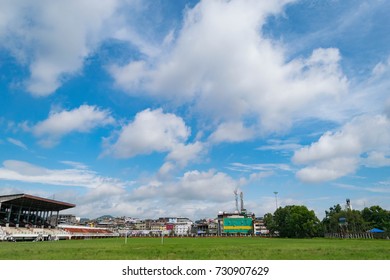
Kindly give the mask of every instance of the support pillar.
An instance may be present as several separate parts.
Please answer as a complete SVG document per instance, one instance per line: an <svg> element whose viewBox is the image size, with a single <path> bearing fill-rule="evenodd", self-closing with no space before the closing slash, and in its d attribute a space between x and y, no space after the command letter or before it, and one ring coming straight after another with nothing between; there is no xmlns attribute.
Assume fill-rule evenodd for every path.
<svg viewBox="0 0 390 280"><path fill-rule="evenodd" d="M7 222L9 225L10 222L12 209L12 205L10 205L9 211L7 217Z"/></svg>
<svg viewBox="0 0 390 280"><path fill-rule="evenodd" d="M50 214L50 218L49 222L52 227L52 221L53 221L52 217L53 215L53 211L51 210Z"/></svg>
<svg viewBox="0 0 390 280"><path fill-rule="evenodd" d="M57 210L56 221L55 220L55 225L58 226L59 212L59 210Z"/></svg>
<svg viewBox="0 0 390 280"><path fill-rule="evenodd" d="M39 211L38 213L38 211L39 210L35 211L35 223L34 221L36 227L37 224L38 216Z"/></svg>
<svg viewBox="0 0 390 280"><path fill-rule="evenodd" d="M30 221L30 218L31 208L29 208L27 214L27 222L29 225Z"/></svg>
<svg viewBox="0 0 390 280"><path fill-rule="evenodd" d="M22 213L22 206L21 208L20 206L17 220L17 223L19 226L20 222L20 218Z"/></svg>
<svg viewBox="0 0 390 280"><path fill-rule="evenodd" d="M44 226L47 222L48 224L48 213L50 212L46 211L44 213Z"/></svg>

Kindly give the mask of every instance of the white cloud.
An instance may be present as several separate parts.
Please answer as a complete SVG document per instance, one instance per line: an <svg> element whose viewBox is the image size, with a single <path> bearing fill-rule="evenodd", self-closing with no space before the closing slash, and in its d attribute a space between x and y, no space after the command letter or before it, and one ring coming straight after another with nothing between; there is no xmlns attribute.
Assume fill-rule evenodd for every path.
<svg viewBox="0 0 390 280"><path fill-rule="evenodd" d="M14 145L15 145L25 150L29 149L27 147L22 141L12 138L8 137L10 138L7 138L7 141Z"/></svg>
<svg viewBox="0 0 390 280"><path fill-rule="evenodd" d="M11 182L13 187L7 187L2 183L0 189L1 194L5 194L26 193L58 200L76 204L76 208L70 210L70 213L80 215L83 217L95 218L104 214L121 215L125 215L129 214L125 210L129 203L124 198L127 194L126 189L135 183L131 181L123 181L116 178L102 176L92 170L86 169L82 163L78 163L72 162L72 165L79 165L80 169L76 167L68 169L50 169L32 164L27 162L11 160L3 161L3 167L0 167L0 181ZM15 182L24 183L29 187L20 189L14 187ZM69 161L64 164L71 164ZM46 188L41 186L46 184Z"/></svg>
<svg viewBox="0 0 390 280"><path fill-rule="evenodd" d="M187 165L187 163L195 160L198 159L201 154L205 151L205 147L203 143L197 141L193 143L185 145L185 144L180 143L175 146L167 156L167 160L171 160L177 163L178 165L183 167Z"/></svg>
<svg viewBox="0 0 390 280"><path fill-rule="evenodd" d="M249 183L249 182L261 180L268 177L273 176L279 172L291 172L292 170L290 166L286 164L247 164L235 162L231 164L227 169L237 172L243 173L247 173L249 174L248 178L242 178L240 184L245 185Z"/></svg>
<svg viewBox="0 0 390 280"><path fill-rule="evenodd" d="M126 26L119 29L115 31L112 35L113 38L120 40L127 41L134 45L138 47L141 52L149 56L155 56L159 54L160 50L158 47L144 39L134 28L136 26L130 26L130 24L127 24ZM170 43L169 42L169 34L164 42L164 44ZM144 28L143 31L145 30Z"/></svg>
<svg viewBox="0 0 390 280"><path fill-rule="evenodd" d="M334 159L330 159L316 163L310 166L306 167L302 169L297 172L297 177L302 181L309 183L314 183L326 181L334 180L352 173L358 168L359 164L358 158L352 157L341 157L339 156Z"/></svg>
<svg viewBox="0 0 390 280"><path fill-rule="evenodd" d="M376 185L368 187L361 187L353 185L343 184L338 183L334 185L340 188L341 188L353 191L364 191L376 193L390 193L390 188L388 188L385 186L383 186L383 182L381 182Z"/></svg>
<svg viewBox="0 0 390 280"><path fill-rule="evenodd" d="M372 151L368 153L366 158L363 159L362 162L365 166L370 167L379 167L390 166L390 153L385 153L376 151Z"/></svg>
<svg viewBox="0 0 390 280"><path fill-rule="evenodd" d="M114 143L106 143L107 149L104 153L119 158L129 158L137 155L148 154L155 152L164 153L168 153L167 160L172 161L183 167L190 161L197 159L204 149L204 145L200 142L186 143L190 134L190 128L186 126L185 122L182 118L170 113L164 113L162 109L153 110L147 109L135 115L134 121L128 124L123 127ZM163 169L168 172L167 165Z"/></svg>
<svg viewBox="0 0 390 280"><path fill-rule="evenodd" d="M292 170L290 166L286 164L246 164L235 162L236 163L232 163L229 169L241 172L265 171L273 171L277 170L286 171L290 171Z"/></svg>
<svg viewBox="0 0 390 280"><path fill-rule="evenodd" d="M388 117L384 115L363 115L354 119L345 125L337 132L326 132L318 141L295 152L293 160L296 164L308 165L296 173L297 177L304 182L318 182L332 180L351 174L361 165L372 166L389 166L390 146L390 121Z"/></svg>
<svg viewBox="0 0 390 280"><path fill-rule="evenodd" d="M349 109L360 114L379 114L384 112L390 117L390 101L389 97L390 79L390 57L374 65L370 75L367 75L366 79L361 79L351 86L351 92L353 92L353 98L348 100Z"/></svg>
<svg viewBox="0 0 390 280"><path fill-rule="evenodd" d="M124 67L120 67L116 65L111 65L113 66L108 67L109 72L115 77L116 81L116 83L121 84L125 83L130 87L134 89L138 89L146 78L144 77L147 75L147 71L146 67L145 62L141 61L138 61L130 63Z"/></svg>
<svg viewBox="0 0 390 280"><path fill-rule="evenodd" d="M178 144L186 141L190 133L190 129L187 127L182 119L173 114L165 113L161 109L153 110L147 109L136 114L134 121L123 127L119 134L117 141L110 147L110 153L116 157L121 158L127 158L142 154L149 154L155 151L160 152L164 152L171 151Z"/></svg>
<svg viewBox="0 0 390 280"><path fill-rule="evenodd" d="M390 70L390 57L385 61L383 61L376 64L373 69L372 72L373 77L377 78L382 77L389 74Z"/></svg>
<svg viewBox="0 0 390 280"><path fill-rule="evenodd" d="M211 170L203 172L196 170L186 172L186 173L176 181L167 182L153 181L146 185L140 187L134 190L130 196L134 199L156 198L163 197L170 200L173 203L181 203L181 201L190 201L197 200L210 202L211 201L220 202L230 200L233 196L233 192L238 186L239 182L235 180L228 175L224 173Z"/></svg>
<svg viewBox="0 0 390 280"><path fill-rule="evenodd" d="M175 169L176 165L172 162L168 161L166 161L160 168L157 175L162 178L169 176L167 177L169 177Z"/></svg>
<svg viewBox="0 0 390 280"><path fill-rule="evenodd" d="M84 58L91 54L102 40L108 35L110 27L109 21L115 19L115 12L120 2L116 0L111 1L71 0L63 2L44 0L34 2L23 0L21 1L2 1L0 5L0 46L6 49L23 64L27 64L30 71L30 76L25 82L27 90L36 96L46 96L54 92L63 83L67 76L77 74L82 68Z"/></svg>
<svg viewBox="0 0 390 280"><path fill-rule="evenodd" d="M69 186L90 188L94 188L117 189L121 189L128 185L132 184L132 182L124 182L115 178L99 176L96 172L86 169L50 169L32 164L23 161L11 160L7 160L3 162L3 167L0 168L0 179L3 180L15 181L31 183L35 183L60 186Z"/></svg>
<svg viewBox="0 0 390 280"><path fill-rule="evenodd" d="M77 205L77 213L83 216L96 217L107 213L108 208L111 215L138 217L141 218L155 218L165 216L180 216L188 217L193 219L207 217L215 217L219 209L229 211L234 209L234 197L233 192L237 187L240 182L232 178L227 174L213 170L205 171L192 170L184 173L179 177L164 181L152 179L150 181L127 192L115 191L110 193L109 189L89 189L87 194L75 196L70 200Z"/></svg>
<svg viewBox="0 0 390 280"><path fill-rule="evenodd" d="M195 171L186 172L179 182L180 183L169 186L168 185L167 192L170 195L176 194L179 197L184 199L214 201L225 201L231 198L233 190L237 187L237 182L227 174L210 170L206 172Z"/></svg>
<svg viewBox="0 0 390 280"><path fill-rule="evenodd" d="M209 139L212 143L227 142L241 142L243 141L252 139L254 137L255 133L254 129L245 127L244 126L241 122L230 122L228 123L223 123L218 126L216 130L210 135Z"/></svg>
<svg viewBox="0 0 390 280"><path fill-rule="evenodd" d="M109 111L100 109L95 106L82 105L78 108L68 111L64 110L59 112L51 112L48 118L32 127L32 131L35 136L41 139L40 143L44 146L50 147L55 145L59 142L61 138L70 133L74 132L85 133L89 132L96 127L109 125L114 123L114 119L110 115Z"/></svg>
<svg viewBox="0 0 390 280"><path fill-rule="evenodd" d="M308 58L298 58L288 61L285 53L286 47L263 36L260 30L269 15L281 13L286 4L293 1L252 1L202 1L186 13L184 24L171 46L159 56L144 60L132 61L128 65L111 67L111 73L118 85L134 95L142 89L151 95L158 95L174 101L192 105L200 115L213 119L216 125L221 124L211 139L218 141L243 141L253 137L252 128L240 128L248 131L242 135L227 134L225 127L235 124L236 130L242 120L248 120L257 126L257 133L279 131L288 128L294 120L309 117L332 119L341 119L340 113L335 113L340 101L347 90L348 83L339 66L340 54L337 49L315 49Z"/></svg>
<svg viewBox="0 0 390 280"><path fill-rule="evenodd" d="M79 162L71 161L59 161L62 163L70 166L76 169L88 169L88 166L83 163Z"/></svg>
<svg viewBox="0 0 390 280"><path fill-rule="evenodd" d="M269 150L274 151L288 152L297 150L302 147L301 145L292 140L285 140L287 141L273 139L271 140L269 140L267 145L259 146L261 147L256 148L256 150L265 151Z"/></svg>

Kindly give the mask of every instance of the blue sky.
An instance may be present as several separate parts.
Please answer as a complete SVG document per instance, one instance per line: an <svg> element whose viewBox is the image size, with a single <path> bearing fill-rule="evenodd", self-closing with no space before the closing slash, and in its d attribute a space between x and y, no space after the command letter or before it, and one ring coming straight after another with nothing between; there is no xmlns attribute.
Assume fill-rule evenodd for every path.
<svg viewBox="0 0 390 280"><path fill-rule="evenodd" d="M355 210L376 204L390 210L390 36L388 32L390 4L385 0L362 1L342 0L212 1L156 1L118 0L98 2L90 0L55 2L47 0L0 2L0 194L27 193L74 203L78 206L70 211L78 216L94 218L104 214L137 217L186 216L194 219L214 216L220 211L234 211L234 190L243 191L246 208L260 216L275 210L274 191L278 191L278 206L304 204L321 218L328 208L349 198Z"/></svg>

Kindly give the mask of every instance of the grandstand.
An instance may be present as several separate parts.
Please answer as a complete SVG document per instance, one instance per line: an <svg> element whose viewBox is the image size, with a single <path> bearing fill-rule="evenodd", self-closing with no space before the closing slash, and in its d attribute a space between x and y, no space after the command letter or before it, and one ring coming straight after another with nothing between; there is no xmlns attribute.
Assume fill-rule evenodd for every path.
<svg viewBox="0 0 390 280"><path fill-rule="evenodd" d="M95 238L110 237L117 236L113 232L106 229L98 228L81 227L64 225L58 225L60 211L75 207L76 205L68 203L30 195L26 194L16 194L0 196L0 241L40 241L66 239Z"/></svg>
<svg viewBox="0 0 390 280"><path fill-rule="evenodd" d="M100 238L115 237L120 235L106 228L100 228L90 227L80 226L64 225L60 224L57 228L67 233L69 239L79 239L96 238Z"/></svg>
<svg viewBox="0 0 390 280"><path fill-rule="evenodd" d="M56 226L58 219L55 219L54 224L50 224L50 219L54 214L58 217L60 211L75 207L75 205L68 203L30 195L26 194L16 194L12 195L8 195L0 196L0 226L13 227L31 227L44 226L42 227Z"/></svg>
<svg viewBox="0 0 390 280"><path fill-rule="evenodd" d="M51 228L34 228L2 227L0 230L0 241L54 241L62 239L71 239L71 235L67 232L61 229Z"/></svg>

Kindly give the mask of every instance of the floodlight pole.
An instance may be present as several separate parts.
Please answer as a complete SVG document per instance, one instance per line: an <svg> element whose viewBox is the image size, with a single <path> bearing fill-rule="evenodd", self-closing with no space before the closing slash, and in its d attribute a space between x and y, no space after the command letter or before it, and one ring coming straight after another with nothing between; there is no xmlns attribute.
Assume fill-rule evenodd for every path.
<svg viewBox="0 0 390 280"><path fill-rule="evenodd" d="M276 210L278 209L278 205L277 198L278 192L276 191L274 192L275 196L275 200Z"/></svg>

